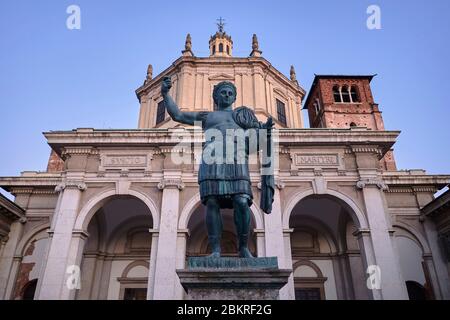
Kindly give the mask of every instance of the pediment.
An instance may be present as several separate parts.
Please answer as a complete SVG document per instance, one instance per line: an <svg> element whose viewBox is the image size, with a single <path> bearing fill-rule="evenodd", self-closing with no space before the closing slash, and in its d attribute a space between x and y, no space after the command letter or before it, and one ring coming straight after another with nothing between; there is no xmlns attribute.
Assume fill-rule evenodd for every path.
<svg viewBox="0 0 450 320"><path fill-rule="evenodd" d="M273 90L282 97L286 99L287 99L286 93L284 89L283 91L282 89L278 87L274 87L274 89Z"/></svg>
<svg viewBox="0 0 450 320"><path fill-rule="evenodd" d="M219 80L223 81L226 80L230 80L234 81L235 79L235 77L231 75L223 73L219 74L215 74L208 77L209 80Z"/></svg>

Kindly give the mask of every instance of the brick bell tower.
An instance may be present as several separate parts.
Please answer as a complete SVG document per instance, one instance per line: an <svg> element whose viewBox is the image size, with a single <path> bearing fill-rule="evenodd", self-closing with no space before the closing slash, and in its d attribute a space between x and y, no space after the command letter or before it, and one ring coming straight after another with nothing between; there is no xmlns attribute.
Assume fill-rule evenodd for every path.
<svg viewBox="0 0 450 320"><path fill-rule="evenodd" d="M375 103L371 92L370 83L375 75L315 75L310 91L305 103L304 109L308 109L310 128L338 128L365 127L371 130L385 130L382 116L377 103ZM393 150L389 150L380 162L381 169L389 171L396 171L396 166L393 154Z"/></svg>

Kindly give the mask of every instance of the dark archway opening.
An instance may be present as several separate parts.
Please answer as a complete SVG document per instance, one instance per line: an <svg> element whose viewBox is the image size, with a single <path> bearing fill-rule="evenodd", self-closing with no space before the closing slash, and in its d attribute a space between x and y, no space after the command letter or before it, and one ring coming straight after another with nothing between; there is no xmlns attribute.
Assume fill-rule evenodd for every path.
<svg viewBox="0 0 450 320"><path fill-rule="evenodd" d="M38 279L33 279L26 284L23 289L22 300L34 300L35 293Z"/></svg>

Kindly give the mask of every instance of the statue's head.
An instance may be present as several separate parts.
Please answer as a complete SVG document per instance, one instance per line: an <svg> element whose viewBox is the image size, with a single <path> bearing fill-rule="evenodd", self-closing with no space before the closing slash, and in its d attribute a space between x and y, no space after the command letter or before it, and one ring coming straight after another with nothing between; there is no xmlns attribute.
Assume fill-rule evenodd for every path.
<svg viewBox="0 0 450 320"><path fill-rule="evenodd" d="M233 83L227 81L223 81L214 86L213 94L213 98L214 102L220 110L228 107L232 105L236 99L236 88Z"/></svg>

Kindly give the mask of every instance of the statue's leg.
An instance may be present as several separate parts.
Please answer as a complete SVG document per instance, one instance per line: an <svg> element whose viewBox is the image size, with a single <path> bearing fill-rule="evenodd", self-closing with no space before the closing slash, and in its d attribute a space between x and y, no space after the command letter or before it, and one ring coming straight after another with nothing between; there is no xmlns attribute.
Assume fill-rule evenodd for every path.
<svg viewBox="0 0 450 320"><path fill-rule="evenodd" d="M206 223L208 231L208 239L210 246L212 250L212 254L208 257L220 257L221 251L221 245L220 243L223 226L222 218L220 212L220 207L216 197L209 197L206 203L207 208L206 217Z"/></svg>
<svg viewBox="0 0 450 320"><path fill-rule="evenodd" d="M248 248L248 242L250 230L250 209L248 203L248 199L245 197L240 195L236 195L233 197L234 215L234 220L238 236L239 256L247 258L253 257Z"/></svg>

